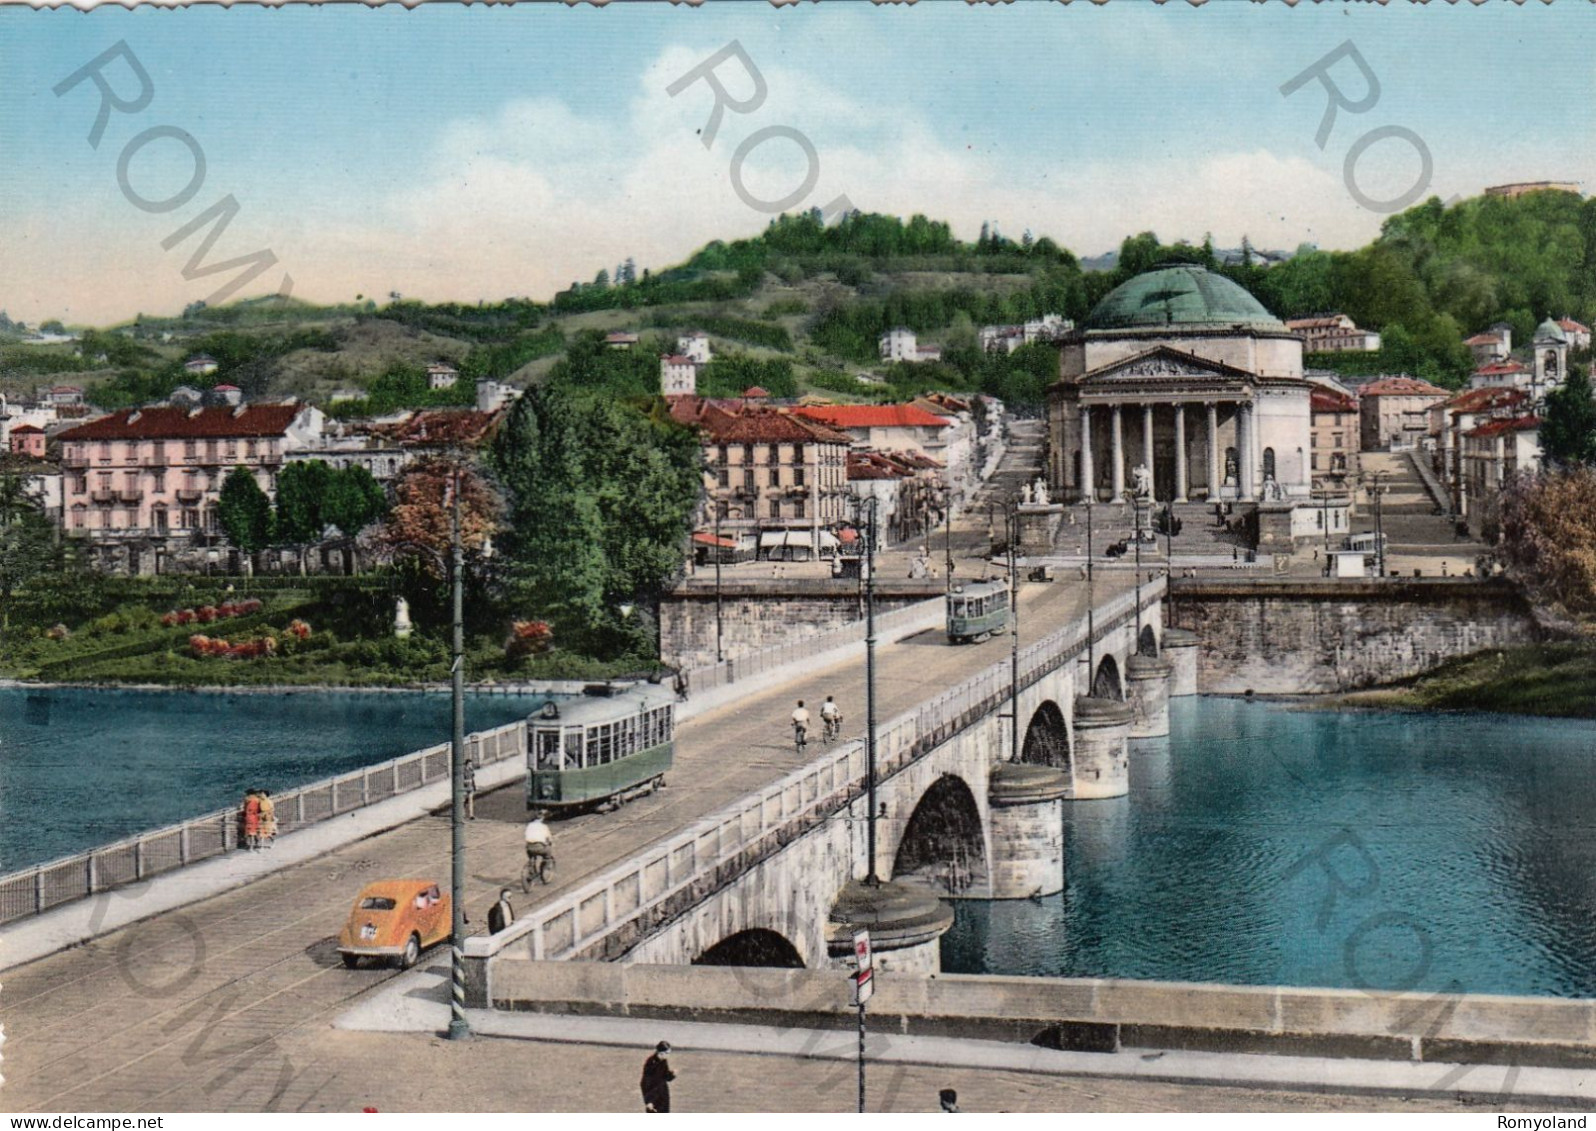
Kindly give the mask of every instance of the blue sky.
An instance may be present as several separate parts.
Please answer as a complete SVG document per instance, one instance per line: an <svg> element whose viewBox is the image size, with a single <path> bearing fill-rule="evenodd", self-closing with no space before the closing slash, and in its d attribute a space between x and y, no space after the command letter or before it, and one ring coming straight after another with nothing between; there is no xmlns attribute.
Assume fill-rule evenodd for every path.
<svg viewBox="0 0 1596 1131"><path fill-rule="evenodd" d="M185 281L180 271L195 241L164 251L160 240L229 192L242 207L212 258L270 248L280 261L248 290L274 291L286 269L299 295L323 301L397 292L439 300L547 295L629 255L654 268L677 261L706 239L756 233L769 216L741 200L729 174L733 151L752 131L777 124L801 132L817 154L818 181L802 207L846 196L857 207L944 217L970 238L987 218L1015 237L1028 227L1090 256L1135 230L1233 244L1246 232L1257 245L1355 246L1377 233L1381 215L1357 204L1342 180L1350 145L1372 126L1401 125L1421 137L1434 157L1433 191L1447 197L1515 178L1596 181L1594 33L1585 5L1260 6L1223 0L1205 6L1020 2L996 9L938 0L883 9L839 1L779 9L745 0L697 9L657 5L474 7L42 11L0 8L0 264L0 306L15 317L98 322L178 308L215 290L223 276ZM117 156L138 132L162 124L188 130L206 156L205 183L186 205L158 215L136 209L117 188ZM1324 151L1313 140L1326 100L1316 83L1285 99L1281 84L1348 39L1380 77L1381 101L1365 115L1342 114ZM141 113L113 115L98 151L86 141L99 98L88 82L58 98L52 86L120 39L149 70L155 95ZM665 86L735 39L766 78L768 99L749 115L727 114L712 149L698 141L713 99L703 82L671 98ZM772 200L801 182L806 163L789 140L756 147L742 172L748 191ZM189 178L187 155L169 139L137 151L129 180L153 200L171 194ZM1370 196L1394 196L1414 182L1418 161L1401 142L1382 142L1359 161L1359 182ZM749 90L737 63L719 69L734 96ZM105 73L124 92L137 84L118 63ZM1351 94L1362 93L1352 66L1337 68Z"/></svg>

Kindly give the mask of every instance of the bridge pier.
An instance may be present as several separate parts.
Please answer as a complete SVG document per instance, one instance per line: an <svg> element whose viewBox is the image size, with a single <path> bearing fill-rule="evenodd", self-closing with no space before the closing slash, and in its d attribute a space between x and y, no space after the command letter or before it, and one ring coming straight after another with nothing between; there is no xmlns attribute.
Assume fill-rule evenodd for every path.
<svg viewBox="0 0 1596 1131"><path fill-rule="evenodd" d="M1192 631L1178 628L1165 628L1162 644L1163 652L1174 668L1169 692L1171 697L1195 696L1198 692L1197 685L1198 638Z"/></svg>
<svg viewBox="0 0 1596 1131"><path fill-rule="evenodd" d="M1170 734L1169 703L1173 668L1170 661L1160 656L1137 654L1130 657L1126 664L1126 696L1134 714L1129 734L1133 738L1161 737Z"/></svg>
<svg viewBox="0 0 1596 1131"><path fill-rule="evenodd" d="M1063 889L1063 814L1059 801L1070 793L1069 776L1054 767L1005 762L993 767L988 793L992 850L991 873L991 897L995 899L1020 899L1055 894Z"/></svg>
<svg viewBox="0 0 1596 1131"><path fill-rule="evenodd" d="M852 968L852 936L855 930L868 929L876 966L883 971L933 974L940 971L940 937L950 928L955 918L951 908L933 895L917 887L885 880L872 885L862 880L852 880L838 894L828 919L828 952L833 969Z"/></svg>
<svg viewBox="0 0 1596 1131"><path fill-rule="evenodd" d="M1074 702L1074 723L1073 798L1078 800L1128 795L1128 743L1133 716L1132 706L1119 700L1079 695Z"/></svg>

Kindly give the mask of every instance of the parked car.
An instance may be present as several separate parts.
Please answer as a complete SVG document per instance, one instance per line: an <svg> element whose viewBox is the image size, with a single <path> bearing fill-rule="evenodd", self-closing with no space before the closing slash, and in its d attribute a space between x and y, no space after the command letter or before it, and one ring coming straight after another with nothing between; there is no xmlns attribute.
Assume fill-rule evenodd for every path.
<svg viewBox="0 0 1596 1131"><path fill-rule="evenodd" d="M452 929L451 899L434 881L422 879L376 881L365 886L356 899L338 939L338 949L346 967L354 968L362 957L394 959L402 969L415 965L424 949L448 939Z"/></svg>

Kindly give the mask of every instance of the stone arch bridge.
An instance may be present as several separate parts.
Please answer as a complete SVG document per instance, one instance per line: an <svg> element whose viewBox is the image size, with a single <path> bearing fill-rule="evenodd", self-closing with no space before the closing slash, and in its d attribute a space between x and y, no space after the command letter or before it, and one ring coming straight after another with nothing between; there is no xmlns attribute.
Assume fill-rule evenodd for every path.
<svg viewBox="0 0 1596 1131"><path fill-rule="evenodd" d="M877 728L876 888L863 884L867 846L867 754L862 741L840 746L781 781L657 843L579 889L521 918L506 932L467 940L469 999L481 1006L493 1001L494 969L505 962L566 960L822 967L840 963L854 926L868 926L882 968L936 970L939 937L953 921L947 898L1025 898L1063 888L1063 804L1122 795L1128 791L1129 738L1168 734L1168 697L1195 693L1195 636L1163 627L1164 584L1160 580L1141 589L1104 602L1089 620L1084 615L1019 652L1016 697L1011 655L976 671L962 682Z"/></svg>

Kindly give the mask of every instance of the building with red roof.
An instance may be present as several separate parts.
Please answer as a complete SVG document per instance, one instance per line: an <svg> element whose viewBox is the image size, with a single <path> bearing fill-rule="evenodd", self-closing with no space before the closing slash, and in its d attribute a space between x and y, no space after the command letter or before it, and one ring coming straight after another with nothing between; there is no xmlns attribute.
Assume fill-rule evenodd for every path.
<svg viewBox="0 0 1596 1131"><path fill-rule="evenodd" d="M1477 389L1486 388L1518 387L1530 384L1533 374L1529 367L1516 360L1509 359L1498 361L1493 361L1479 366L1471 376L1470 386Z"/></svg>
<svg viewBox="0 0 1596 1131"><path fill-rule="evenodd" d="M47 437L44 429L33 424L22 424L10 428L8 444L10 455L23 456L33 459L43 459L46 452Z"/></svg>
<svg viewBox="0 0 1596 1131"><path fill-rule="evenodd" d="M1349 479L1356 479L1359 472L1359 411L1357 399L1350 395L1324 386L1314 386L1310 394L1310 471L1314 488L1340 487Z"/></svg>
<svg viewBox="0 0 1596 1131"><path fill-rule="evenodd" d="M1512 347L1512 335L1511 328L1504 324L1497 324L1489 329L1465 339L1463 344L1469 348L1478 366L1505 360L1510 356Z"/></svg>
<svg viewBox="0 0 1596 1131"><path fill-rule="evenodd" d="M1498 495L1507 481L1520 471L1538 471L1543 464L1539 433L1541 420L1531 412L1503 412L1480 423L1463 435L1463 483L1466 515L1481 513L1487 501Z"/></svg>
<svg viewBox="0 0 1596 1131"><path fill-rule="evenodd" d="M1557 324L1564 332L1571 348L1576 350L1590 348L1592 343L1592 336L1590 328L1570 318L1557 319Z"/></svg>
<svg viewBox="0 0 1596 1131"><path fill-rule="evenodd" d="M1446 484L1455 514L1466 517L1470 511L1465 471L1465 436L1483 422L1496 418L1521 416L1528 407L1528 393L1521 388L1502 386L1482 386L1462 390L1432 408L1430 432L1436 437L1435 469L1442 483Z"/></svg>
<svg viewBox="0 0 1596 1131"><path fill-rule="evenodd" d="M1422 380L1404 375L1380 378L1359 387L1361 450L1366 451L1393 450L1410 450L1419 445L1429 433L1431 407L1449 398L1449 391Z"/></svg>
<svg viewBox="0 0 1596 1131"><path fill-rule="evenodd" d="M314 405L292 403L220 405L188 408L164 404L115 412L60 432L64 522L67 535L90 540L102 566L134 573L158 572L164 556L221 537L216 508L223 479L237 466L252 472L264 492L274 495L277 473L290 450L320 443L324 417Z"/></svg>

